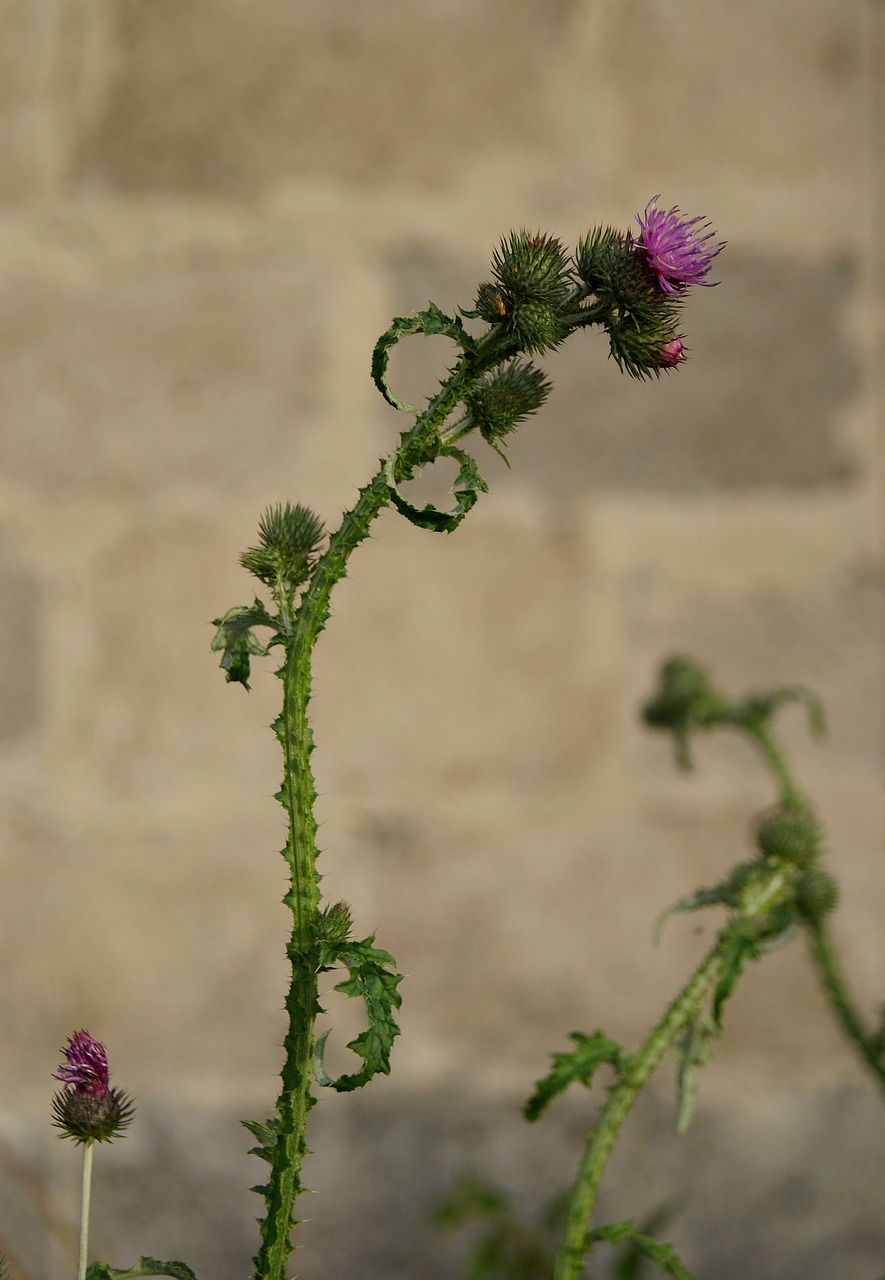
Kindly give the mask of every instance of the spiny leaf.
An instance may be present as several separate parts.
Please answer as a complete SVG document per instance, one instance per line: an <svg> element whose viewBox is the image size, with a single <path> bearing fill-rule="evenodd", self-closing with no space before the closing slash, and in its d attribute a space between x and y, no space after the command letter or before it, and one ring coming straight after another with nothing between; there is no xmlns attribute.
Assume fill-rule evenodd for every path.
<svg viewBox="0 0 885 1280"><path fill-rule="evenodd" d="M488 486L480 474L474 459L459 449L450 446L441 450L439 456L456 458L460 465L451 489L456 501L454 510L445 512L428 503L420 509L411 503L399 490L394 469L395 455L391 455L385 467L385 471L391 500L396 509L416 526L434 531L451 532L456 528L476 503L480 492L488 493Z"/></svg>
<svg viewBox="0 0 885 1280"><path fill-rule="evenodd" d="M729 900L728 893L729 887L726 883L709 889L701 889L692 894L685 897L667 908L656 920L653 932L653 940L656 946L660 941L666 923L675 915L684 912L692 911L708 905L726 904Z"/></svg>
<svg viewBox="0 0 885 1280"><path fill-rule="evenodd" d="M249 1154L255 1155L269 1163L273 1161L279 1127L279 1118L271 1117L267 1122L249 1121L241 1121L242 1126L247 1129L259 1144L249 1150Z"/></svg>
<svg viewBox="0 0 885 1280"><path fill-rule="evenodd" d="M711 1057L710 1041L720 1035L720 1029L703 1010L699 1012L686 1027L677 1047L679 1061L678 1078L678 1107L675 1129L680 1135L686 1132L692 1120L696 1105L699 1083L699 1070Z"/></svg>
<svg viewBox="0 0 885 1280"><path fill-rule="evenodd" d="M374 349L372 361L372 376L376 386L387 402L400 411L414 413L419 412L416 408L398 400L387 382L387 373L390 351L404 337L420 333L426 336L441 335L449 337L466 353L475 351L475 342L464 328L460 318L450 318L431 302L428 309L410 317L396 317L389 328L378 340Z"/></svg>
<svg viewBox="0 0 885 1280"><path fill-rule="evenodd" d="M210 646L211 651L222 653L220 664L227 682L239 682L248 690L252 656L264 656L268 651L269 645L263 645L254 634L252 628L258 626L274 628L276 624L261 601L256 598L252 606L238 606L229 610L220 618L213 620L213 624L217 629Z"/></svg>
<svg viewBox="0 0 885 1280"><path fill-rule="evenodd" d="M164 1276L171 1277L175 1280L196 1280L193 1271L180 1261L160 1261L148 1256L141 1256L133 1267L123 1270L116 1269L103 1262L95 1261L88 1265L86 1272L86 1280L134 1280L138 1277L153 1276Z"/></svg>
<svg viewBox="0 0 885 1280"><path fill-rule="evenodd" d="M676 1280L694 1280L693 1276L682 1263L672 1246L639 1231L630 1219L593 1229L588 1236L588 1246L591 1251L595 1243L602 1241L616 1246L628 1242L644 1256L656 1264L660 1271Z"/></svg>
<svg viewBox="0 0 885 1280"><path fill-rule="evenodd" d="M757 938L745 921L738 920L720 934L723 945L723 960L721 972L715 988L712 1007L712 1015L717 1028L721 1028L723 1006L732 993L746 961L757 959L759 954Z"/></svg>
<svg viewBox="0 0 885 1280"><path fill-rule="evenodd" d="M628 1240L624 1246L620 1258L614 1262L610 1280L636 1280L645 1275L645 1264L647 1258L633 1240ZM666 1203L655 1208L643 1221L639 1229L640 1236L653 1236L663 1229L673 1216L673 1208Z"/></svg>
<svg viewBox="0 0 885 1280"><path fill-rule="evenodd" d="M801 685L795 685L765 693L748 696L740 706L740 716L748 722L767 722L781 706L797 702L804 706L808 716L810 732L814 738L823 738L826 733L826 723L824 709L819 697L813 690Z"/></svg>
<svg viewBox="0 0 885 1280"><path fill-rule="evenodd" d="M597 1068L606 1063L612 1065L619 1073L623 1072L627 1064L627 1057L621 1047L599 1030L590 1035L577 1032L570 1033L576 1047L572 1052L553 1054L553 1065L549 1074L537 1083L534 1093L525 1106L524 1113L527 1120L535 1121L558 1094L562 1093L572 1083L590 1084Z"/></svg>
<svg viewBox="0 0 885 1280"><path fill-rule="evenodd" d="M391 1047L400 1030L393 1015L403 1002L397 988L403 977L395 968L395 960L387 951L374 947L374 934L360 942L348 941L341 944L322 943L319 950L320 970L326 970L341 962L348 968L349 976L335 986L335 990L345 995L363 999L369 1026L346 1046L363 1059L363 1065L357 1072L342 1075L329 1084L342 1093L364 1086L375 1074L389 1074ZM320 1083L328 1083L323 1061L324 1036L317 1043L315 1071Z"/></svg>

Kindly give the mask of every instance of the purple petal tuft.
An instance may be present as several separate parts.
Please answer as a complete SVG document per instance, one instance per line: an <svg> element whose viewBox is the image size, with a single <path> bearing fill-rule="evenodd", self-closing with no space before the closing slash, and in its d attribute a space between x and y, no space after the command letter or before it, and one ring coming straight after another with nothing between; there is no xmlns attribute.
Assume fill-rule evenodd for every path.
<svg viewBox="0 0 885 1280"><path fill-rule="evenodd" d="M708 287L718 283L704 279L711 269L712 261L725 246L725 242L715 242L711 224L700 217L685 219L677 205L666 211L657 207L658 195L649 201L643 214L636 215L636 220L640 228L639 245L645 253L648 265L654 273L663 292L672 295L678 295L691 285L696 284Z"/></svg>

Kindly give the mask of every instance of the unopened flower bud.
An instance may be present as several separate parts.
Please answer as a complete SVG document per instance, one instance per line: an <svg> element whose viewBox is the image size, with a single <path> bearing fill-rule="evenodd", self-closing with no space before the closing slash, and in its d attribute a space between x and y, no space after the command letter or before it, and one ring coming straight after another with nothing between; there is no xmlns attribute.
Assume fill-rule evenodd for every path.
<svg viewBox="0 0 885 1280"><path fill-rule="evenodd" d="M796 902L803 915L812 922L820 920L834 909L837 904L839 895L838 886L831 876L821 870L810 870L803 875L796 888Z"/></svg>
<svg viewBox="0 0 885 1280"><path fill-rule="evenodd" d="M643 716L647 724L656 727L670 728L681 722L703 720L707 710L716 699L705 671L689 659L682 657L674 657L666 662L662 668L660 688L656 696L646 704L643 710Z"/></svg>
<svg viewBox="0 0 885 1280"><path fill-rule="evenodd" d="M288 504L269 508L259 522L260 545L247 550L240 558L241 564L260 580L271 587L279 583L292 590L308 579L323 537L323 525L319 518L306 507L299 505L294 507Z"/></svg>
<svg viewBox="0 0 885 1280"><path fill-rule="evenodd" d="M486 282L479 286L475 303L475 310L477 315L489 323L499 323L507 314L507 309L503 294L497 285Z"/></svg>
<svg viewBox="0 0 885 1280"><path fill-rule="evenodd" d="M781 810L763 818L756 831L756 842L763 857L778 857L803 869L808 869L813 865L820 851L822 842L822 832L813 814L806 808Z"/></svg>
<svg viewBox="0 0 885 1280"><path fill-rule="evenodd" d="M348 904L344 902L339 902L323 910L318 917L317 928L317 936L318 940L337 945L346 941L349 935L352 924L351 910Z"/></svg>
<svg viewBox="0 0 885 1280"><path fill-rule="evenodd" d="M558 240L545 234L520 231L501 243L493 258L492 267L497 286L495 293L491 293L492 286L482 286L476 309L491 322L498 321L520 349L529 352L540 352L556 346L566 336L567 328L564 318L574 285L572 271L566 253Z"/></svg>
<svg viewBox="0 0 885 1280"><path fill-rule="evenodd" d="M529 364L511 362L498 368L489 378L478 383L467 396L466 405L472 421L487 442L498 449L497 442L515 429L518 424L541 407L551 388L542 371Z"/></svg>
<svg viewBox="0 0 885 1280"><path fill-rule="evenodd" d="M659 368L658 372L675 368L687 361L687 350L681 338L677 336L664 344L659 353Z"/></svg>

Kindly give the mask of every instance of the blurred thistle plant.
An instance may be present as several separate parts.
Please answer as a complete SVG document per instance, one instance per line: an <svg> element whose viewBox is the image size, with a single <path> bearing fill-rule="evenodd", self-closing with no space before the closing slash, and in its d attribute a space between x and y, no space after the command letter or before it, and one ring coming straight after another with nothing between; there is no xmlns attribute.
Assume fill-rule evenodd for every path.
<svg viewBox="0 0 885 1280"><path fill-rule="evenodd" d="M657 940L664 924L673 914L715 906L726 908L727 920L704 959L634 1054L600 1031L572 1033L573 1049L554 1054L549 1074L539 1081L524 1110L527 1120L536 1121L556 1097L575 1083L590 1087L599 1068L606 1065L616 1077L589 1131L579 1169L566 1205L564 1226L552 1272L553 1280L579 1280L585 1260L597 1243L634 1243L641 1254L677 1280L692 1280L671 1246L636 1228L631 1220L599 1227L590 1226L602 1177L621 1128L638 1095L668 1051L675 1052L678 1065L675 1129L682 1134L689 1127L696 1105L700 1069L710 1060L713 1042L721 1035L724 1010L744 969L804 930L824 989L841 1028L881 1086L885 1089L885 1036L882 1029L871 1033L865 1026L836 959L826 920L839 898L834 879L818 865L824 851L823 831L810 805L798 787L771 725L780 708L797 701L806 707L814 734L823 733L823 713L815 696L799 685L732 700L717 688L703 668L682 655L663 664L659 688L643 709L647 725L672 733L679 765L690 767L689 740L699 732L725 726L742 732L757 748L776 785L777 802L754 826L755 857L735 867L720 884L693 892L662 914L654 932Z"/></svg>

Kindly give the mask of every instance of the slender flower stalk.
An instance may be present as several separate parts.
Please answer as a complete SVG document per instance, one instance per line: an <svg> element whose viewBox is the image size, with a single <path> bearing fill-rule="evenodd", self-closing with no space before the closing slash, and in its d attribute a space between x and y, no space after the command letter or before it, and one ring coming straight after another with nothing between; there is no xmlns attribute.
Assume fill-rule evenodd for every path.
<svg viewBox="0 0 885 1280"><path fill-rule="evenodd" d="M91 1197L94 1143L88 1140L83 1145L83 1160L80 1213L80 1235L79 1239L77 1280L85 1280L88 1255L88 1243Z"/></svg>
<svg viewBox="0 0 885 1280"><path fill-rule="evenodd" d="M811 950L824 989L829 998L835 1016L844 1033L854 1044L867 1067L873 1072L881 1088L885 1091L885 1040L880 1033L879 1038L869 1034L851 995L830 937L822 919L814 919L809 922L808 931Z"/></svg>

